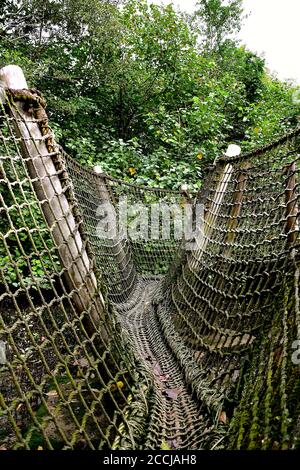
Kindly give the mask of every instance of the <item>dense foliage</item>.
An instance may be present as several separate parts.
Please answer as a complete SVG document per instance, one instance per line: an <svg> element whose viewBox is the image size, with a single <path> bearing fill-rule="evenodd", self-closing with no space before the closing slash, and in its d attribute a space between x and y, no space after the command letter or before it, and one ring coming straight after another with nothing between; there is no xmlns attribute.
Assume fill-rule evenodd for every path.
<svg viewBox="0 0 300 470"><path fill-rule="evenodd" d="M11 63L22 65L30 86L40 89L47 98L49 117L57 138L70 154L86 165L99 164L112 175L148 185L177 188L186 181L192 189L199 187L206 167L232 142L240 143L244 151L271 140L297 124L298 105L293 103L294 88L268 75L263 60L237 43L235 36L240 29L243 19L242 0L200 0L194 14L189 16L176 12L171 5L162 7L143 0L112 1L100 0L0 0L0 67ZM30 272L35 276L35 284L43 285L43 277L39 259L35 256L28 262L33 242L41 251L40 240L31 239L28 231L24 231L21 254L18 242L12 238L6 241L17 262L8 259L4 244L0 250L0 256L9 282L17 288L21 279L32 284ZM32 227L32 217L24 212L24 220L20 220L20 227ZM0 231L6 233L8 220L2 219ZM0 189L10 203L8 189L2 185ZM14 198L22 197L16 187ZM49 261L45 255L44 264Z"/></svg>
<svg viewBox="0 0 300 470"><path fill-rule="evenodd" d="M241 27L243 16L241 0L200 0L193 16L188 17L175 11L172 5L163 7L151 4L145 0L129 0L125 2L96 0L2 0L0 34L0 64L17 63L23 67L30 85L39 88L47 97L49 114L57 136L68 151L86 165L101 163L104 169L117 176L152 185L178 187L183 181L198 186L205 166L221 153L230 142L239 142L245 150L272 139L297 123L298 106L292 102L293 88L269 76L265 70L264 60L236 43L235 34Z"/></svg>

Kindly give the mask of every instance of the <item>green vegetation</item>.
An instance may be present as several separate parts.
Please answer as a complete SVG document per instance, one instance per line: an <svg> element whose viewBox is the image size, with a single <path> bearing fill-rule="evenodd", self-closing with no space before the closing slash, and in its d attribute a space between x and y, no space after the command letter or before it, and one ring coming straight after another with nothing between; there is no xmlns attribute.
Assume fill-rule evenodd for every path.
<svg viewBox="0 0 300 470"><path fill-rule="evenodd" d="M49 115L57 137L66 149L82 163L89 165L99 163L113 175L141 183L166 187L179 187L181 183L187 181L192 185L198 186L206 166L232 142L239 142L245 150L268 142L297 124L298 107L292 103L293 87L269 76L265 69L264 60L239 45L235 37L243 22L242 0L199 0L196 12L191 17L175 11L172 5L162 7L143 0L114 1L92 0L2 0L0 33L0 64L16 63L23 67L30 85L39 88L47 98Z"/></svg>
<svg viewBox="0 0 300 470"><path fill-rule="evenodd" d="M116 177L142 184L178 189L182 183L188 182L191 190L199 187L206 167L232 142L240 143L244 151L268 142L297 124L298 106L292 103L293 87L272 77L266 72L264 60L239 45L235 38L243 22L242 0L200 0L195 14L189 16L176 12L172 5L162 7L143 0L114 1L92 0L2 0L0 12L0 67L12 63L22 65L30 87L37 87L47 97L49 118L57 139L74 158L86 165L101 164L104 170ZM52 265L47 252L52 246L46 236L44 242L35 235L34 218L44 227L38 207L34 204L27 207L23 222L17 210L11 214L14 225L30 229L19 232L19 241L12 236L6 240L16 261L9 260L4 246L0 254L8 282L17 288L22 278L25 285L38 284L45 289L49 285L43 271ZM2 183L6 204L10 205L21 198L31 199L29 187L14 185L14 194ZM14 184L14 167L4 169L7 178ZM37 251L44 255L43 265L34 255ZM1 223L3 233L8 222L5 218Z"/></svg>
<svg viewBox="0 0 300 470"><path fill-rule="evenodd" d="M47 98L50 121L57 138L69 153L84 165L101 164L104 170L117 177L137 183L168 188L179 188L182 183L188 182L191 190L199 187L206 167L232 142L240 143L245 151L272 140L297 124L299 106L292 103L294 88L268 75L263 59L239 45L235 37L243 22L242 0L200 0L194 14L189 16L176 12L172 5L162 7L143 0L112 1L94 0L2 0L0 15L0 67L12 63L22 65L30 87L37 87ZM21 220L18 211L10 213L15 226L30 228L19 233L19 241L15 240L13 234L6 240L16 262L9 260L4 246L0 257L9 283L17 288L22 278L25 285L32 285L32 278L44 289L49 285L43 274L50 261L47 253L52 246L49 240L42 241L35 234L33 221L42 218L35 204L23 211L25 222ZM19 198L31 199L29 187L14 185L14 194L2 183L6 204L10 205ZM13 185L14 179L13 167L3 169ZM34 254L37 250L44 255L43 266Z"/></svg>

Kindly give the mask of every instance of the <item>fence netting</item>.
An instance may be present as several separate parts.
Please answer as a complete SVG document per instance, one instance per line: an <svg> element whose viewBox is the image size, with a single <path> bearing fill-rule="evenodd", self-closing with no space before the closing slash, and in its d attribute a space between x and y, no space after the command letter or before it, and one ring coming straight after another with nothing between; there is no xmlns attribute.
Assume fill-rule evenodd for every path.
<svg viewBox="0 0 300 470"><path fill-rule="evenodd" d="M283 449L300 447L300 392L299 367L300 359L299 260L299 129L267 147L239 157L222 157L209 169L199 192L190 196L187 191L172 191L138 186L83 167L56 145L44 111L45 104L36 90L7 91L2 100L0 119L0 273L0 446L4 449L85 449L139 449ZM188 219L195 229L185 237L181 229ZM113 229L111 223L125 216L126 224ZM48 158L54 163L55 175L49 171ZM40 130L40 136L33 131L35 125ZM46 144L47 156L40 150Z"/></svg>
<svg viewBox="0 0 300 470"><path fill-rule="evenodd" d="M32 449L43 448L110 448L121 446L135 448L138 444L136 430L145 413L147 404L138 363L131 354L126 334L112 311L107 307L104 313L100 311L98 293L91 294L83 310L78 313L78 297L83 296L86 279L82 277L82 283L72 288L66 283L66 274L76 264L76 259L72 260L69 267L64 267L60 261L60 249L69 244L79 231L84 235L80 227L81 221L77 214L75 225L67 238L61 237L61 247L57 247L52 236L60 222L49 227L44 216L43 206L50 205L51 201L40 200L36 192L39 176L33 178L28 165L31 156L24 155L24 139L17 133L17 126L24 123L11 96L6 96L6 101L1 107L0 162L0 230L1 234L0 257L1 284L0 291L1 314L0 319L1 362L0 367L0 440L2 448L23 448ZM69 210L75 211L71 183L64 174L63 193L68 194ZM63 167L58 151L54 150L52 157L56 162L57 173L62 175ZM100 321L93 331L89 321L92 309ZM94 269L102 295L106 295L100 274ZM34 112L32 118L26 125L40 125L41 121ZM40 143L29 134L27 138L33 146ZM28 96L18 100L25 107ZM91 271L93 263L92 254L88 250ZM51 174L43 177L51 183ZM70 215L66 210L64 216L67 221ZM81 249L88 248L88 240ZM37 159L33 159L33 165L37 164Z"/></svg>

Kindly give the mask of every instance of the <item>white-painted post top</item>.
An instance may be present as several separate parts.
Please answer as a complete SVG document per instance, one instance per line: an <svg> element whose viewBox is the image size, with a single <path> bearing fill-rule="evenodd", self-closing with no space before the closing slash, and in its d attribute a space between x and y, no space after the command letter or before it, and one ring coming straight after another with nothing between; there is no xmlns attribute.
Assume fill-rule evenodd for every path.
<svg viewBox="0 0 300 470"><path fill-rule="evenodd" d="M94 172L97 174L103 174L103 170L101 166L99 165L95 165L93 168Z"/></svg>
<svg viewBox="0 0 300 470"><path fill-rule="evenodd" d="M0 102L4 105L6 98L4 88L17 89L28 89L27 83L24 74L22 70L19 66L15 65L9 65L0 69Z"/></svg>
<svg viewBox="0 0 300 470"><path fill-rule="evenodd" d="M181 185L181 191L186 191L184 192L188 191L189 188L187 183L185 183Z"/></svg>
<svg viewBox="0 0 300 470"><path fill-rule="evenodd" d="M227 152L226 150L225 156L230 157L235 157L240 155L241 153L241 147L238 145L234 144L230 144L228 147Z"/></svg>
<svg viewBox="0 0 300 470"><path fill-rule="evenodd" d="M0 86L4 88L17 89L28 89L27 83L24 74L20 66L14 65L9 65L0 69Z"/></svg>

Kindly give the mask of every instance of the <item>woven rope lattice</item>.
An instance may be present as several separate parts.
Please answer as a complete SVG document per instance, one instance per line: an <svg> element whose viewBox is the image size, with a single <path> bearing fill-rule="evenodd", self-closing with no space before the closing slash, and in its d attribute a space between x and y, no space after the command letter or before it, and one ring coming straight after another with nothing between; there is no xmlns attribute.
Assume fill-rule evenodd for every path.
<svg viewBox="0 0 300 470"><path fill-rule="evenodd" d="M299 177L299 130L264 149L235 159L221 158L208 173L198 194L193 199L184 193L142 187L124 182L82 167L56 146L50 131L41 99L34 91L19 94L9 92L1 111L0 158L1 166L0 227L1 237L0 340L7 359L0 366L0 444L5 448L159 448L165 441L170 448L212 449L223 448L294 448L299 446L299 368L294 359L294 341L300 340L299 287L298 185ZM185 250L185 245L172 234L168 239L145 240L133 239L121 233L111 239L99 238L96 231L99 220L98 206L108 201L118 210L120 200L125 197L129 205L176 204L180 206L202 204L204 208L200 235L195 239L196 250ZM38 140L29 133L27 139L36 150L34 158L23 150L28 144L17 130L24 124L20 106L28 106L28 100L32 109L31 122L38 125L67 200L69 213L62 214L66 221L70 215L76 220L69 237L76 240L77 232L83 242L69 268L63 261L64 248L71 242L56 235L62 221L56 219L50 227L46 207L52 207L51 201L43 199L38 189L43 182L38 174L33 179L30 164L40 157ZM86 273L79 284L70 285L69 272L84 255ZM97 291L89 291L88 300L78 311L78 298L86 296L86 287L96 277ZM105 297L105 312L101 311L101 296ZM54 177L47 175L42 178L53 183Z"/></svg>
<svg viewBox="0 0 300 470"><path fill-rule="evenodd" d="M15 107L8 98L1 111L1 137L0 144L1 176L0 180L1 190L0 210L1 214L1 298L0 337L6 358L0 369L0 402L1 444L5 448L108 448L127 440L134 449L138 444L135 435L137 425L133 428L131 422L132 414L137 415L137 423L144 418L146 403L141 387L136 387L141 378L120 325L113 313L108 310L103 317L96 294L91 295L86 309L78 313L74 303L75 297L83 295L86 279L78 286L72 289L66 287L65 277L67 269L59 262L59 250L51 235L55 229L54 225L49 229L43 216L42 206L52 201L40 201L36 194L38 176L34 181L28 172L28 162L23 151L24 140L16 135L16 120L22 120ZM76 210L70 182L66 176L59 154L54 148L51 155L55 160L58 174L64 177L63 182L64 191L68 196L71 209ZM92 307L97 310L100 320L99 325L91 332L90 317ZM45 126L45 121L32 114L32 123ZM75 234L80 228L80 217L76 216ZM62 239L62 246L70 244L68 239ZM107 334L103 335L101 327L104 322ZM30 136L32 145L38 144ZM65 212L64 217L68 219L69 214Z"/></svg>

